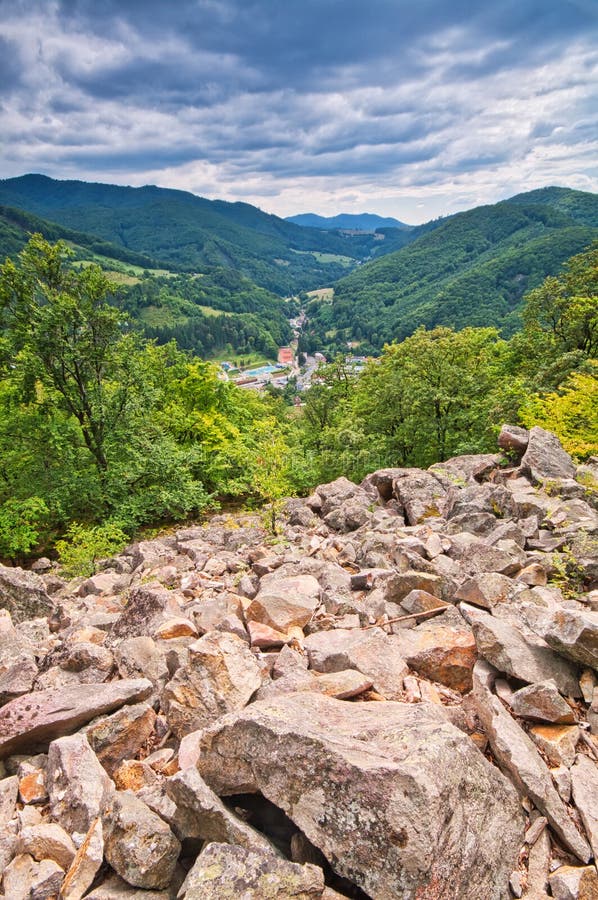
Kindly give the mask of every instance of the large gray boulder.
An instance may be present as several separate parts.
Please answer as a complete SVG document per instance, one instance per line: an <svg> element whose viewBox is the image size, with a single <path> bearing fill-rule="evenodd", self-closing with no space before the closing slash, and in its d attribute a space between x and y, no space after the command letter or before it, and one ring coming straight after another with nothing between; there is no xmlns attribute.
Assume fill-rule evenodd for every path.
<svg viewBox="0 0 598 900"><path fill-rule="evenodd" d="M0 609L7 609L15 623L50 615L53 609L53 605L47 593L43 579L38 575L17 567L8 567L0 565Z"/></svg>
<svg viewBox="0 0 598 900"><path fill-rule="evenodd" d="M188 663L180 667L162 693L161 702L170 727L178 738L208 725L225 713L242 708L261 685L262 679L259 663L246 644L237 636L229 633L214 631L207 634L190 645Z"/></svg>
<svg viewBox="0 0 598 900"><path fill-rule="evenodd" d="M203 733L198 768L206 781L219 795L261 791L269 800L281 807L338 872L378 900L428 898L436 897L439 885L451 885L451 895L462 900L507 900L509 876L516 862L523 835L522 815L515 790L499 771L487 762L466 735L449 723L442 709L432 704L352 704L309 693L299 693L253 704L239 714L229 715Z"/></svg>
<svg viewBox="0 0 598 900"><path fill-rule="evenodd" d="M521 460L521 468L522 474L528 475L534 483L540 483L548 479L575 478L576 468L571 458L562 447L556 435L535 425L529 432L529 436L527 449Z"/></svg>

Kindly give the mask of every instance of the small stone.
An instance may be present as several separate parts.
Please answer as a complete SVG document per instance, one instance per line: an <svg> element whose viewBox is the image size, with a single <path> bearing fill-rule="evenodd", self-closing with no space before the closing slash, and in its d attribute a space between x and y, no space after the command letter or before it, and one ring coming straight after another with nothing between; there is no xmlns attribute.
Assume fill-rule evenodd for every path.
<svg viewBox="0 0 598 900"><path fill-rule="evenodd" d="M523 894L523 887L521 874L518 870L512 873L512 874L509 880L509 887L513 896L516 898L521 898Z"/></svg>
<svg viewBox="0 0 598 900"><path fill-rule="evenodd" d="M544 567L538 563L533 563L522 569L516 576L516 580L530 586L545 586L547 583L547 573Z"/></svg>
<svg viewBox="0 0 598 900"><path fill-rule="evenodd" d="M529 733L539 748L546 756L551 765L571 767L575 760L575 749L581 732L577 726L538 725L531 727Z"/></svg>
<svg viewBox="0 0 598 900"><path fill-rule="evenodd" d="M571 796L572 784L570 770L569 768L563 765L551 769L550 772L559 794L564 803L569 803Z"/></svg>
<svg viewBox="0 0 598 900"><path fill-rule="evenodd" d="M324 674L320 674L315 677L314 684L316 689L328 696L340 699L348 699L360 695L373 687L373 682L368 678L356 670L352 669L342 671Z"/></svg>
<svg viewBox="0 0 598 900"><path fill-rule="evenodd" d="M561 866L548 877L552 896L556 900L595 900L598 896L598 874L594 866L579 867L567 866Z"/></svg>
<svg viewBox="0 0 598 900"><path fill-rule="evenodd" d="M199 634L197 629L193 622L188 619L181 617L174 617L168 619L159 625L154 632L152 637L156 640L169 640L184 637L193 637L197 638Z"/></svg>
<svg viewBox="0 0 598 900"><path fill-rule="evenodd" d="M46 782L46 771L38 769L22 777L19 781L19 797L24 804L43 802L47 799L48 794Z"/></svg>
<svg viewBox="0 0 598 900"><path fill-rule="evenodd" d="M598 684L598 675L591 669L585 668L582 673L579 680L580 688L585 702L591 705L593 698L594 691Z"/></svg>
<svg viewBox="0 0 598 900"><path fill-rule="evenodd" d="M117 790L121 791L130 790L136 793L144 787L151 786L157 782L157 775L149 765L143 761L135 760L125 760L121 764L113 773L113 779Z"/></svg>
<svg viewBox="0 0 598 900"><path fill-rule="evenodd" d="M0 828L11 820L15 812L19 787L19 780L17 776L12 776L0 780Z"/></svg>

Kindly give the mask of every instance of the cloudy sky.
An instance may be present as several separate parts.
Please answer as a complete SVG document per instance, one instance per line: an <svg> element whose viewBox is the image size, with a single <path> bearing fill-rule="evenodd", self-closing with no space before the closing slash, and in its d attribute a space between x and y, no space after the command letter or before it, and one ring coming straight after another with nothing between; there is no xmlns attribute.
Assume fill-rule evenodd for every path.
<svg viewBox="0 0 598 900"><path fill-rule="evenodd" d="M279 215L310 211L327 214L373 211L414 223L552 183L598 191L598 134L596 92L598 80L598 4L593 0L171 0L0 0L0 178L37 171L54 177L183 188L207 197L247 201Z"/></svg>

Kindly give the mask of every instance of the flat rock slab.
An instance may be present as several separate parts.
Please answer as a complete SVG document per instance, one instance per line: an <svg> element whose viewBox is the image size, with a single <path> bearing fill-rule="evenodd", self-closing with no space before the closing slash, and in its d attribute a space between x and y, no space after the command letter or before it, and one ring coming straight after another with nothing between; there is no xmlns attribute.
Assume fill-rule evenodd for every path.
<svg viewBox="0 0 598 900"><path fill-rule="evenodd" d="M281 808L324 854L334 869L377 899L427 900L437 897L440 885L451 884L452 896L465 900L502 900L508 896L508 884L523 838L523 820L516 792L506 778L481 755L471 740L448 721L442 709L430 703L410 704L399 703L353 704L305 692L254 703L238 714L228 715L202 734L198 767L206 782L219 794L260 792Z"/></svg>
<svg viewBox="0 0 598 900"><path fill-rule="evenodd" d="M33 747L46 744L56 738L69 734L99 715L111 712L130 702L143 700L150 695L153 689L151 682L146 679L126 679L103 684L79 684L61 688L39 691L19 697L0 709L0 759L22 751L30 752Z"/></svg>
<svg viewBox="0 0 598 900"><path fill-rule="evenodd" d="M523 795L527 795L548 820L549 824L567 848L586 864L591 857L590 847L574 825L554 786L550 772L531 739L510 715L501 702L492 692L491 687L497 672L486 663L478 661L474 669L474 698L477 712L498 764L508 773Z"/></svg>

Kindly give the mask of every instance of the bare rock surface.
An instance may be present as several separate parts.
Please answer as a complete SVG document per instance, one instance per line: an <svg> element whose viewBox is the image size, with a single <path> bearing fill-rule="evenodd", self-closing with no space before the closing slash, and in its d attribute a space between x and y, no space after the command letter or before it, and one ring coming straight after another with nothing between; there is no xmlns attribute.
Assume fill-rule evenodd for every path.
<svg viewBox="0 0 598 900"><path fill-rule="evenodd" d="M145 699L151 691L151 683L144 679L124 680L98 685L77 684L63 689L51 689L35 692L18 698L0 709L0 759L24 748L31 748L73 731L96 716L116 709L128 702Z"/></svg>
<svg viewBox="0 0 598 900"><path fill-rule="evenodd" d="M232 710L241 708L248 703L253 693L260 687L262 680L258 662L245 643L237 636L223 632L210 632L189 646L189 663L180 667L163 691L162 700L169 725L178 737L209 724L220 716Z"/></svg>
<svg viewBox="0 0 598 900"><path fill-rule="evenodd" d="M495 885L505 883L513 867L523 829L516 793L503 775L487 764L465 735L452 726L438 708L427 704L411 705L392 703L356 706L310 694L294 694L269 703L262 702L224 720L204 733L198 766L206 781L219 793L232 794L259 791L282 808L311 841L324 852L335 870L359 885L372 896L381 898L431 896L432 886L448 878L458 897L501 896ZM481 837L488 830L495 836L491 846ZM475 870L475 895L471 880ZM446 809L453 811L447 821Z"/></svg>
<svg viewBox="0 0 598 900"><path fill-rule="evenodd" d="M552 434L504 426L498 442L504 453L457 456L423 469L388 468L370 474L358 485L342 477L284 505L275 539L265 531L261 515L230 511L130 546L102 564L92 578L67 580L47 558L22 568L0 565L0 896L14 900L182 900L199 897L364 897L411 900L541 900L596 900L598 840L598 505L591 484L598 472L594 461L577 469Z"/></svg>

